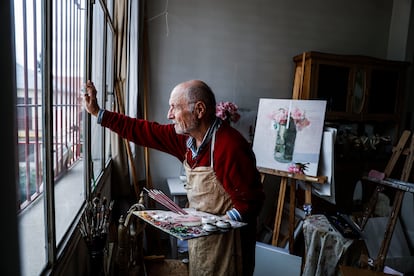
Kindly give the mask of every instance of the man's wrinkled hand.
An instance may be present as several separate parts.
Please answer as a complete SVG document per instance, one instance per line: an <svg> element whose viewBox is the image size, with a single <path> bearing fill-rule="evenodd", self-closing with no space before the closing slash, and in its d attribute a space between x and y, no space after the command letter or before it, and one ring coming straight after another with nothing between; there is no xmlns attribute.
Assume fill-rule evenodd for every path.
<svg viewBox="0 0 414 276"><path fill-rule="evenodd" d="M89 80L84 86L84 106L87 112L95 116L97 116L100 108L97 102L97 97L96 99L97 91L92 81Z"/></svg>

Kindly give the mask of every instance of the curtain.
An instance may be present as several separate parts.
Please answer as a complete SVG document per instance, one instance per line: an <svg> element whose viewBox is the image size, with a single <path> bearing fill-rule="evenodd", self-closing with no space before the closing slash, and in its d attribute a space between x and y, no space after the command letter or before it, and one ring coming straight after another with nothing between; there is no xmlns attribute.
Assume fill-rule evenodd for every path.
<svg viewBox="0 0 414 276"><path fill-rule="evenodd" d="M131 22L131 13L129 1L124 0L115 1L114 11L115 45L115 81L114 85L115 93L115 102L114 111L124 114L126 114L126 101L128 94L126 89L127 83L128 63L134 61L128 61L128 43L130 42L128 28ZM111 148L113 165L112 178L112 192L114 197L129 197L133 193L138 200L140 192L138 184L138 179L136 167L133 159L131 145L128 141L113 133L111 134L112 146ZM138 94L138 91L133 92Z"/></svg>

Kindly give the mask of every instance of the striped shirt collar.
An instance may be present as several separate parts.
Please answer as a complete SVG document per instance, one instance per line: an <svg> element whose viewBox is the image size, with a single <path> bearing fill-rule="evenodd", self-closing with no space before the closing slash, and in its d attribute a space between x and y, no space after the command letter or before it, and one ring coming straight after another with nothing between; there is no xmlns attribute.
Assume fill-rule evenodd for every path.
<svg viewBox="0 0 414 276"><path fill-rule="evenodd" d="M195 138L191 137L191 136L188 138L186 143L188 148L191 150L192 154L192 158L195 158L202 150L205 146L211 139L213 134L220 126L222 122L220 118L216 118L212 125L211 125L207 131L199 148L196 147L196 142Z"/></svg>

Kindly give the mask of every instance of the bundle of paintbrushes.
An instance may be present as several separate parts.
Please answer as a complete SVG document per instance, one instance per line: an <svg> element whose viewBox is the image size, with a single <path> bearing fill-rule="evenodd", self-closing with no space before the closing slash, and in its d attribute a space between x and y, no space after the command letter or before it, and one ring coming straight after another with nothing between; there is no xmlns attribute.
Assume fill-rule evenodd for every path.
<svg viewBox="0 0 414 276"><path fill-rule="evenodd" d="M105 196L101 201L99 197L94 197L92 201L88 201L87 205L79 223L79 229L82 236L89 246L94 247L98 241L98 243L106 241L106 237L108 232L110 215L113 207L113 200L108 204Z"/></svg>
<svg viewBox="0 0 414 276"><path fill-rule="evenodd" d="M167 208L172 211L179 214L185 215L189 214L179 206L171 199L161 191L160 190L152 189L146 189L144 186L144 189L152 199L153 199Z"/></svg>

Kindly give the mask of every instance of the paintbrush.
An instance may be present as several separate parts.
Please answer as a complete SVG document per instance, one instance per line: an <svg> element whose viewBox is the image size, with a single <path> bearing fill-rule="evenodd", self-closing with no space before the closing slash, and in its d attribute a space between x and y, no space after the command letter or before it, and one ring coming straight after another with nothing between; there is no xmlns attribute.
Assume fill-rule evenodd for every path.
<svg viewBox="0 0 414 276"><path fill-rule="evenodd" d="M153 189L149 190L144 187L144 189L152 199L153 199L164 206L168 209L176 213L184 215L187 215L188 213L180 207L160 190L155 190Z"/></svg>

